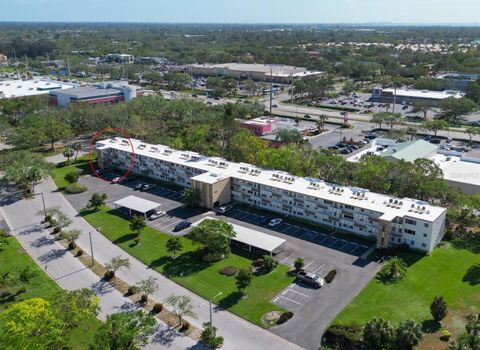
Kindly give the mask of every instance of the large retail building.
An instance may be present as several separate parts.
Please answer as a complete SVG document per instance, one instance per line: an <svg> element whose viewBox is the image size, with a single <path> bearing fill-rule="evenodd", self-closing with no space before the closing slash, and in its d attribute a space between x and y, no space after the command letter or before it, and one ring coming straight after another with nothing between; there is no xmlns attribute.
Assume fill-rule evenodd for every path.
<svg viewBox="0 0 480 350"><path fill-rule="evenodd" d="M378 248L406 244L415 249L430 252L443 238L446 212L445 208L434 206L419 200L404 198L394 198L363 189L330 184L318 179L297 177L280 171L260 169L249 164L229 162L220 158L208 157L192 152L175 150L166 146L148 144L138 140L129 140L121 138L115 138L96 142L96 147L99 166L126 169L132 166L132 172L151 178L174 183L181 186L199 189L201 207L212 208L233 201L244 203L292 217L296 217L346 231L363 237L376 239ZM133 164L132 159L132 150L134 151Z"/></svg>

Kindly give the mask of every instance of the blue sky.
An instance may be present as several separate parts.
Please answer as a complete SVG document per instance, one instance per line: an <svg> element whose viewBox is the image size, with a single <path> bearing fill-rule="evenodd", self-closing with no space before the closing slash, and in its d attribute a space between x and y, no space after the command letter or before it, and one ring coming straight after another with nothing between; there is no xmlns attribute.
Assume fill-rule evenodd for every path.
<svg viewBox="0 0 480 350"><path fill-rule="evenodd" d="M480 23L480 0L0 0L0 21L108 21L131 22L193 22L238 23L338 23L381 22L410 23Z"/></svg>

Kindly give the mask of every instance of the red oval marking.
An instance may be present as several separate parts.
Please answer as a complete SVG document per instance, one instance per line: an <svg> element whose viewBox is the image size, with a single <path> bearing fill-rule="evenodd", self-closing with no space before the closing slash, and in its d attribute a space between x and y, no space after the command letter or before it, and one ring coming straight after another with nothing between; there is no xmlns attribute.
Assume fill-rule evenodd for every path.
<svg viewBox="0 0 480 350"><path fill-rule="evenodd" d="M88 150L88 160L90 167L95 175L96 176L106 182L110 182L110 180L103 178L98 172L95 168L92 161L92 154L93 146L98 138L102 135L107 132L114 132L120 134L124 138L125 138L129 141L131 148L131 156L130 163L127 170L122 176L124 177L128 177L134 165L134 147L132 142L130 138L127 133L118 128L108 128L108 127L96 132L91 139Z"/></svg>

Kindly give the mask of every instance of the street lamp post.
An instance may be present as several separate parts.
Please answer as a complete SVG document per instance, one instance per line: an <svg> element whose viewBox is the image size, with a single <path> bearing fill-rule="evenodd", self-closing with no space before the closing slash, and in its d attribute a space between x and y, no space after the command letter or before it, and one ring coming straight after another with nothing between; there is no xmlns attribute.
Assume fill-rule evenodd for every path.
<svg viewBox="0 0 480 350"><path fill-rule="evenodd" d="M92 241L91 232L89 232L90 247L91 249L91 264L93 267L94 263L94 260L93 245Z"/></svg>
<svg viewBox="0 0 480 350"><path fill-rule="evenodd" d="M219 292L218 294L213 297L213 298L209 300L209 308L210 322L210 326L213 332L213 327L212 310L212 302L210 302L222 294L224 292Z"/></svg>
<svg viewBox="0 0 480 350"><path fill-rule="evenodd" d="M40 192L40 193L42 200L43 208L44 216L46 216L46 208L44 196L43 192Z"/></svg>

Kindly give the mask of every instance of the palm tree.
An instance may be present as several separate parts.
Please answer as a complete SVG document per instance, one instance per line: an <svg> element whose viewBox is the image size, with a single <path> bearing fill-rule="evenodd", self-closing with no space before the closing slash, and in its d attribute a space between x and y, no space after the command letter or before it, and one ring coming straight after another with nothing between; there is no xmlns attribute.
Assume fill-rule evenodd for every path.
<svg viewBox="0 0 480 350"><path fill-rule="evenodd" d="M396 281L402 279L406 275L407 271L407 266L403 259L396 257L392 257L385 263L380 272L380 275L386 279L392 281Z"/></svg>
<svg viewBox="0 0 480 350"><path fill-rule="evenodd" d="M395 336L395 332L394 328L389 321L376 317L365 324L363 335L363 339L367 349L372 350L380 350L389 349L393 342Z"/></svg>
<svg viewBox="0 0 480 350"><path fill-rule="evenodd" d="M197 206L200 200L200 194L198 190L198 189L191 188L187 188L183 191L182 196L183 202L189 207L193 208L193 207Z"/></svg>
<svg viewBox="0 0 480 350"><path fill-rule="evenodd" d="M319 116L317 122L316 120L316 125L319 132L319 133L323 133L325 128L325 123L328 118L328 116L323 114Z"/></svg>
<svg viewBox="0 0 480 350"><path fill-rule="evenodd" d="M82 144L80 142L76 142L72 144L71 147L72 150L75 151L75 155L74 162L76 162L78 154L78 153L82 148Z"/></svg>
<svg viewBox="0 0 480 350"><path fill-rule="evenodd" d="M400 323L396 330L396 340L397 348L400 349L410 350L420 342L422 335L421 326L412 320L407 320Z"/></svg>
<svg viewBox="0 0 480 350"><path fill-rule="evenodd" d="M67 165L70 164L70 159L74 154L74 150L70 148L66 148L63 152L63 156L67 158Z"/></svg>

